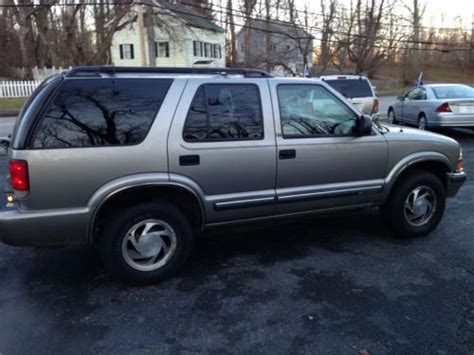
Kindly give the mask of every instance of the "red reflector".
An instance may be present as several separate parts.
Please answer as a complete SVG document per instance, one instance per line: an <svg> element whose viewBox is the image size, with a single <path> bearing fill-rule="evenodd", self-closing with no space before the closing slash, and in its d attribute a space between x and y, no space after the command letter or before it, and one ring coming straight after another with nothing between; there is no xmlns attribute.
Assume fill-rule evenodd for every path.
<svg viewBox="0 0 474 355"><path fill-rule="evenodd" d="M436 110L436 112L452 112L451 107L450 109L449 103L443 103L443 104L439 106Z"/></svg>
<svg viewBox="0 0 474 355"><path fill-rule="evenodd" d="M29 182L28 169L27 162L23 160L10 160L9 165L10 176L11 184L13 189L19 191L29 191Z"/></svg>
<svg viewBox="0 0 474 355"><path fill-rule="evenodd" d="M379 110L379 101L380 100L376 99L375 98L373 106L372 113L373 114L377 113Z"/></svg>

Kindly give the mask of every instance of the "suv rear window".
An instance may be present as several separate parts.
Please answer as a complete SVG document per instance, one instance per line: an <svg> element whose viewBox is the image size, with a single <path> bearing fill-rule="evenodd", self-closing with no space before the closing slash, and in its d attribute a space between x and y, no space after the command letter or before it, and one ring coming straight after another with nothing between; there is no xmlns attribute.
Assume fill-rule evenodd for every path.
<svg viewBox="0 0 474 355"><path fill-rule="evenodd" d="M368 81L364 79L341 79L337 80L325 80L326 83L346 97L349 98L372 97L373 95L372 90Z"/></svg>
<svg viewBox="0 0 474 355"><path fill-rule="evenodd" d="M102 146L133 145L138 144L144 140L158 112L172 82L170 79L77 79L75 80L66 80L57 95L49 106L37 129L33 142L33 148L64 148Z"/></svg>
<svg viewBox="0 0 474 355"><path fill-rule="evenodd" d="M183 132L183 139L190 142L201 142L235 140L259 140L264 138L263 119L259 90L257 86L252 84L207 84L202 86L197 90L190 107L186 120Z"/></svg>

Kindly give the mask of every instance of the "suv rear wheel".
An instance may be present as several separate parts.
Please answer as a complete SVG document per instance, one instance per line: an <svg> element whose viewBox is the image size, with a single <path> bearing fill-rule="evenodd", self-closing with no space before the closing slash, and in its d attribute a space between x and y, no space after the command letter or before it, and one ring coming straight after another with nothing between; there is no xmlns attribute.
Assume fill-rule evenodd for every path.
<svg viewBox="0 0 474 355"><path fill-rule="evenodd" d="M166 201L160 201L152 203L144 203L124 209L106 222L103 235L100 241L100 249L102 260L107 271L131 284L148 284L160 281L176 273L186 261L191 251L193 238L190 224L186 217L178 208Z"/></svg>
<svg viewBox="0 0 474 355"><path fill-rule="evenodd" d="M383 218L387 223L396 233L399 237L415 237L424 235L432 231L439 223L444 213L446 198L444 187L439 179L433 174L423 171L414 171L406 176L395 186L386 203L381 210Z"/></svg>

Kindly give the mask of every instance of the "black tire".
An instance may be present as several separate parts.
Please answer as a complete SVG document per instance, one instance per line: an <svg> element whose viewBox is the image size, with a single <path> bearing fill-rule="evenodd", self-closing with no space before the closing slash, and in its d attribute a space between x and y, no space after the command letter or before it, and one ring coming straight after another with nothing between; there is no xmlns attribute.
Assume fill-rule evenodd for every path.
<svg viewBox="0 0 474 355"><path fill-rule="evenodd" d="M142 203L122 210L107 221L104 227L104 231L99 241L100 253L106 270L115 276L129 284L142 285L156 283L165 279L177 273L187 260L192 248L193 240L193 233L189 222L185 215L178 208L166 201L158 201L156 202ZM128 262L134 263L133 259L127 258L132 261L127 262L123 250L123 242L127 245L126 250L133 249L129 241L124 242L128 232L136 226L147 221L157 221L161 221L173 230L173 247L168 247L169 256L163 246L158 246L159 252L167 261L157 269L145 271L134 268ZM159 237L162 242L164 237Z"/></svg>
<svg viewBox="0 0 474 355"><path fill-rule="evenodd" d="M439 178L429 172L418 170L413 170L399 180L395 185L386 202L381 208L382 216L384 220L394 231L397 236L403 238L412 238L426 235L436 228L440 221L444 213L446 200L446 193L443 185ZM405 203L409 195L418 187L427 187L432 190L433 194L436 198L436 202L431 218L427 219L426 224L415 226L410 222L405 211Z"/></svg>
<svg viewBox="0 0 474 355"><path fill-rule="evenodd" d="M418 121L418 129L423 130L429 130L429 126L427 118L425 114L421 113L419 116ZM423 125L423 119L424 121L424 127L422 127Z"/></svg>
<svg viewBox="0 0 474 355"><path fill-rule="evenodd" d="M393 108L389 108L387 116L389 123L396 124L400 123L399 122L396 118L395 112ZM393 117L393 119L389 119L391 118L389 117ZM392 116L391 115L392 113Z"/></svg>

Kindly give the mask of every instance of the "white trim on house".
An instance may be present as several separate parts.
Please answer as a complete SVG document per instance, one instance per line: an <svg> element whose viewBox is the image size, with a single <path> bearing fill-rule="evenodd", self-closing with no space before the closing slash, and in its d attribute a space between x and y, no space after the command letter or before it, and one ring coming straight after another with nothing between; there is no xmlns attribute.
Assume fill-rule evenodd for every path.
<svg viewBox="0 0 474 355"><path fill-rule="evenodd" d="M225 33L220 31L215 31L205 28L201 28L190 26L183 20L166 9L163 11L153 14L158 17L161 23L166 23L166 26L155 26L150 32L150 28L145 28L145 33L147 37L145 40L145 52L148 56L146 61L151 66L191 67L198 61L211 60L219 66L225 67ZM111 59L113 64L123 66L140 66L142 62L141 57L139 32L137 22L133 22L125 28L115 34L113 38L111 49ZM133 44L133 56L125 56L123 52L126 44ZM202 43L202 50L196 51L196 43Z"/></svg>

